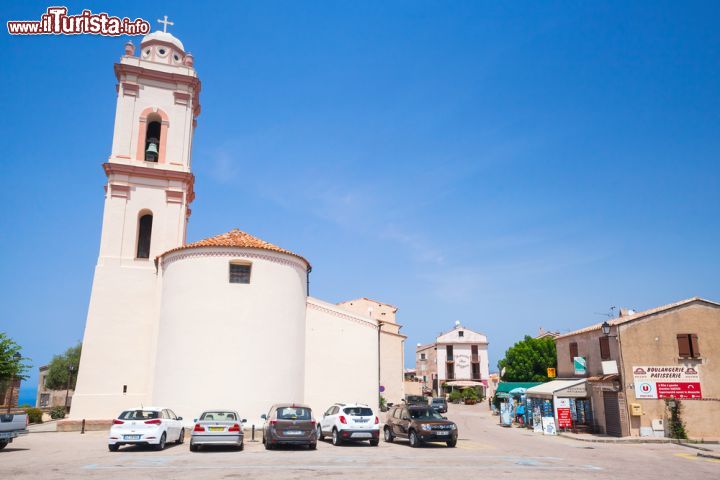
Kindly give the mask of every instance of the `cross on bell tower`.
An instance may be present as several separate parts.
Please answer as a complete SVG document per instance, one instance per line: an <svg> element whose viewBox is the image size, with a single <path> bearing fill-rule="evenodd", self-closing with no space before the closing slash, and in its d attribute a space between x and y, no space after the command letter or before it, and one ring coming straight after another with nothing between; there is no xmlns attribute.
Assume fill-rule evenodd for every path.
<svg viewBox="0 0 720 480"><path fill-rule="evenodd" d="M158 19L157 22L163 24L163 32L167 33L167 26L170 25L174 25L174 22L169 21L167 15L164 15L164 16L163 20Z"/></svg>

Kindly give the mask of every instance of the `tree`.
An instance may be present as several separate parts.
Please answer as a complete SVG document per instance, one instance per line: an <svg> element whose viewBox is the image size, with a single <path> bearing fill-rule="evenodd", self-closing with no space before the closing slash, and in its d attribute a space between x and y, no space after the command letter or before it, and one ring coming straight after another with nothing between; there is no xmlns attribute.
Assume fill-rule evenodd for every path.
<svg viewBox="0 0 720 480"><path fill-rule="evenodd" d="M21 347L3 332L0 332L0 382L5 383L18 379L23 380L27 378L26 372L31 368L26 362L28 358L22 357L21 351Z"/></svg>
<svg viewBox="0 0 720 480"><path fill-rule="evenodd" d="M68 388L74 389L76 383L82 346L80 342L76 346L68 348L63 354L54 356L49 364L45 380L45 387L54 390L64 390Z"/></svg>
<svg viewBox="0 0 720 480"><path fill-rule="evenodd" d="M557 360L555 343L553 339L549 337L537 339L526 335L523 340L518 342L507 350L503 359L498 362L498 367L502 373L501 380L506 381L526 381L543 382L548 381L547 368L556 368Z"/></svg>
<svg viewBox="0 0 720 480"><path fill-rule="evenodd" d="M21 347L10 338L3 332L0 332L0 403L2 403L7 388L11 386L16 379L23 380L27 378L26 372L29 370L30 366L26 361L30 359L21 356Z"/></svg>

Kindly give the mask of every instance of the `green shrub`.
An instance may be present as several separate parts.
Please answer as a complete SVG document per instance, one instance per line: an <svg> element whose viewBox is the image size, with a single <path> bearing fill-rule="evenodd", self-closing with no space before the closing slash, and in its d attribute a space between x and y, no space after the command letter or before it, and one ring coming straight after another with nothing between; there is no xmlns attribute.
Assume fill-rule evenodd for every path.
<svg viewBox="0 0 720 480"><path fill-rule="evenodd" d="M666 407L670 410L669 427L669 431L670 437L679 440L688 438L685 428L684 422L681 415L682 407L680 400L675 399L666 400Z"/></svg>
<svg viewBox="0 0 720 480"><path fill-rule="evenodd" d="M28 416L29 423L42 423L42 417L43 413L41 409L32 407L31 408L27 408L26 407L25 412Z"/></svg>
<svg viewBox="0 0 720 480"><path fill-rule="evenodd" d="M468 388L462 391L462 396L464 400L473 400L478 401L479 397L476 390L473 388Z"/></svg>
<svg viewBox="0 0 720 480"><path fill-rule="evenodd" d="M449 400L452 402L459 402L463 400L463 393L461 390L457 390L453 389L449 395Z"/></svg>
<svg viewBox="0 0 720 480"><path fill-rule="evenodd" d="M52 419L61 419L65 418L66 412L65 407L63 406L56 406L55 408L54 406L50 412L50 415Z"/></svg>

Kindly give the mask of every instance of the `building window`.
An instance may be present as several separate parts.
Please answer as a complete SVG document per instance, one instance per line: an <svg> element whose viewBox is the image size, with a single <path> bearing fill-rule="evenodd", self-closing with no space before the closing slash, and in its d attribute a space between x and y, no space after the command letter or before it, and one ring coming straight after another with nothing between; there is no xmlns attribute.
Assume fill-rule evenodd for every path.
<svg viewBox="0 0 720 480"><path fill-rule="evenodd" d="M446 351L447 361L452 361L454 360L453 355L453 346L451 345L447 345L446 347Z"/></svg>
<svg viewBox="0 0 720 480"><path fill-rule="evenodd" d="M251 265L246 263L230 263L229 268L229 283L250 284Z"/></svg>
<svg viewBox="0 0 720 480"><path fill-rule="evenodd" d="M679 357L684 358L699 358L700 354L698 342L698 336L695 334L678 334L677 338Z"/></svg>
<svg viewBox="0 0 720 480"><path fill-rule="evenodd" d="M571 342L569 345L569 350L571 362L574 361L574 358L579 356L578 353L578 344L575 342Z"/></svg>
<svg viewBox="0 0 720 480"><path fill-rule="evenodd" d="M599 337L600 354L602 360L610 360L611 356L610 354L609 337L605 336Z"/></svg>
<svg viewBox="0 0 720 480"><path fill-rule="evenodd" d="M464 337L464 331L460 330L458 333L459 337Z"/></svg>
<svg viewBox="0 0 720 480"><path fill-rule="evenodd" d="M426 355L425 353L421 353L420 356L420 360L426 360Z"/></svg>
<svg viewBox="0 0 720 480"><path fill-rule="evenodd" d="M40 399L39 406L41 407L45 407L49 406L49 403L50 395L46 393L40 395Z"/></svg>
<svg viewBox="0 0 720 480"><path fill-rule="evenodd" d="M447 366L447 376L448 380L452 380L455 378L454 371L454 364L452 363L448 363Z"/></svg>
<svg viewBox="0 0 720 480"><path fill-rule="evenodd" d="M153 218L152 214L145 214L140 217L138 224L138 234L137 253L136 257L140 259L145 259L149 258L151 241L152 227Z"/></svg>
<svg viewBox="0 0 720 480"><path fill-rule="evenodd" d="M475 380L480 380L480 367L479 363L472 363L472 379Z"/></svg>

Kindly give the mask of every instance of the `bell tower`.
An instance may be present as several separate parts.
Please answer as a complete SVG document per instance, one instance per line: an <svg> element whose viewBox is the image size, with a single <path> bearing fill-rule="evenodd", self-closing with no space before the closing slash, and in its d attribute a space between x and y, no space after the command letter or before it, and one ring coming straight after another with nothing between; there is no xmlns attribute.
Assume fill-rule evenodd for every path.
<svg viewBox="0 0 720 480"><path fill-rule="evenodd" d="M112 419L120 410L143 404L148 405L152 398L151 388L155 354L160 279L157 275L155 258L166 251L184 244L191 203L194 197L191 163L192 139L200 109L199 96L201 85L194 68L194 58L185 49L181 41L166 31L168 23L165 18L165 28L143 37L137 54L133 42L126 43L124 54L115 66L117 100L111 155L103 165L107 178L99 256L95 271L83 343L83 349L71 414L72 419Z"/></svg>

